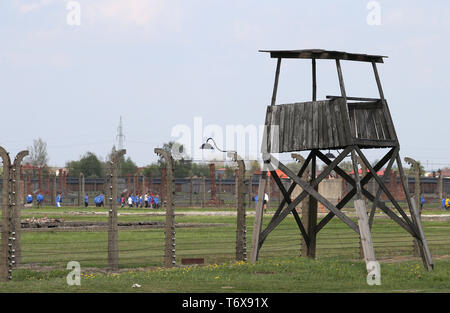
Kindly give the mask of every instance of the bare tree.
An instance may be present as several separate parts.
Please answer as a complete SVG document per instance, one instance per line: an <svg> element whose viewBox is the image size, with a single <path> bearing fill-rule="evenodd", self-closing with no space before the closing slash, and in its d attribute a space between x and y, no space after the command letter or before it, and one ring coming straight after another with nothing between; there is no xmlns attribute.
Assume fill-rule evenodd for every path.
<svg viewBox="0 0 450 313"><path fill-rule="evenodd" d="M47 144L40 138L33 140L33 146L29 146L28 149L30 153L28 158L24 162L29 163L37 167L46 167L48 163Z"/></svg>

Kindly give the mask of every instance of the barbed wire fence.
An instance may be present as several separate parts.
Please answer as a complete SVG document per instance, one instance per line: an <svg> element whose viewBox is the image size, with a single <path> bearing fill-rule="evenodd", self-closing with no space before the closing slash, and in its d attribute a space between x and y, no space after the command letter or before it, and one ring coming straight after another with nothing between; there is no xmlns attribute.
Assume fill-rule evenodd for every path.
<svg viewBox="0 0 450 313"><path fill-rule="evenodd" d="M36 177L24 175L20 178L20 167L13 167L5 156L3 163L2 198L2 244L1 267L2 279L11 279L15 270L24 269L62 269L71 261L79 261L83 268L108 272L131 268L182 266L186 264L217 264L230 261L247 261L247 247L251 247L251 235L254 230L255 207L260 175L255 174L248 170L239 171L238 162L233 177L226 177L209 162L210 176L174 177L167 168L170 160L162 170L159 176L146 176L141 173L120 178L113 170L106 178L70 177L61 172L61 176L40 174ZM413 257L413 242L410 235L377 210L371 234L377 258ZM333 220L317 234L317 258L336 257L347 259L360 259L360 238L339 221ZM297 257L302 255L302 243L300 233L293 216L289 216L269 236L260 252L259 258ZM450 221L447 217L423 214L422 219L432 256L450 255ZM265 188L269 198L262 225L266 227L282 196L276 184L270 183ZM28 192L47 189L45 203L38 208L34 200L31 205L22 204ZM152 194L159 197L159 203L151 205L136 201L130 206L121 199L139 195ZM91 200L100 194L106 195L103 206L93 207ZM450 179L443 179L441 183L444 195L450 192ZM62 207L56 209L55 197L60 191L64 195ZM351 203L342 209L352 218L356 219ZM89 196L90 201L88 207L84 207L84 194ZM319 221L327 213L322 207L319 211ZM281 180L287 188L291 182L285 178ZM15 205L23 210L10 210ZM12 177L11 171L12 167L17 169ZM13 196L23 195L22 199L17 199ZM437 202L433 209L439 208Z"/></svg>

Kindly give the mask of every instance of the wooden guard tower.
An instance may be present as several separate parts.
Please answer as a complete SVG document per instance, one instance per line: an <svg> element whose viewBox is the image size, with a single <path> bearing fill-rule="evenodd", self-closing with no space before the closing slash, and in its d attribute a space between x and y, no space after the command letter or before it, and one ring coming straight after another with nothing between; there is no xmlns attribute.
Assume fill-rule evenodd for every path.
<svg viewBox="0 0 450 313"><path fill-rule="evenodd" d="M384 56L348 53L313 49L314 50L261 50L277 60L275 80L271 105L267 107L262 151L264 163L264 168L257 199L263 199L265 185L269 177L268 170L281 191L283 198L267 227L262 231L262 203L258 203L253 234L251 261L257 261L259 251L267 237L288 214L293 214L307 249L307 256L315 258L316 237L320 230L336 215L360 236L366 262L374 260L374 256L370 233L376 207L380 209L403 228L412 235L418 245L424 265L428 270L432 270L433 263L415 203L411 198L399 153L400 147L392 119L383 92L377 69L377 63L383 63ZM293 59L310 59L312 63L312 101L275 105L281 61L286 58ZM379 98L352 97L346 94L340 60L367 62L371 63L379 93ZM321 59L335 60L340 87L341 95L327 96L325 100L316 100L316 61ZM334 205L324 197L318 193L318 184L333 171L339 175L353 187L338 204ZM397 164L410 215L406 214L385 185L384 181L388 176L394 162ZM274 153L292 152L310 151L299 172L295 173L274 157ZM364 154L363 149L383 149L389 152L373 167ZM340 210L355 196L355 206L358 216L358 225ZM349 155L351 157L355 174L351 176L339 167L339 163ZM275 169L280 169L293 181L289 188L285 189ZM317 224L317 202L322 203L330 212ZM309 207L303 208L302 219L294 208L306 197L309 197ZM378 188L374 195L365 188L370 180L375 180ZM316 164L318 158L328 166L321 173L316 173ZM358 177L358 158L369 171ZM328 158L321 150L333 150L339 153L335 159ZM391 209L379 198L383 192L396 209ZM297 184L303 189L295 199L291 199L291 194ZM373 203L368 216L363 196ZM309 165L311 167L309 180L301 177ZM384 177L379 177L376 172L386 166Z"/></svg>

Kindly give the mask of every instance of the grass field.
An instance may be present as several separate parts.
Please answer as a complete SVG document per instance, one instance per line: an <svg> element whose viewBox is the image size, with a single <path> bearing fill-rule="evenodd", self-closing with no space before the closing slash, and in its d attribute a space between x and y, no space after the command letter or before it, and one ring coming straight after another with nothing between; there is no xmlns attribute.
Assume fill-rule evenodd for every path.
<svg viewBox="0 0 450 313"><path fill-rule="evenodd" d="M23 231L22 236L22 265L14 271L12 281L0 284L0 292L220 292L413 292L450 292L450 222L434 221L423 221L425 231L435 263L435 271L426 272L420 259L412 257L413 246L412 239L403 229L389 219L376 218L372 231L375 253L381 264L381 286L367 286L364 262L359 259L359 237L341 221L334 219L319 233L317 241L317 260L311 260L300 257L300 234L293 218L289 215L268 237L261 250L259 261L255 264L234 261L236 233L236 217L230 214L218 215L220 211L231 212L235 210L213 209L204 210L177 208L176 251L178 267L163 269L164 228L119 229L119 255L120 273L107 273L107 230L77 231L60 231L56 229L48 231ZM41 209L27 209L22 211L22 218L47 216L72 221L107 221L107 208L59 208L45 207ZM163 210L119 209L119 222L142 221L164 221ZM82 273L81 286L67 286L66 281L66 264L70 261L80 261ZM206 264L195 266L180 266L182 258L204 258ZM247 218L247 246L250 253L253 215L249 214ZM200 227L181 227L186 224L207 225ZM140 284L142 288L130 288L134 283ZM264 220L265 225L271 219L267 215Z"/></svg>

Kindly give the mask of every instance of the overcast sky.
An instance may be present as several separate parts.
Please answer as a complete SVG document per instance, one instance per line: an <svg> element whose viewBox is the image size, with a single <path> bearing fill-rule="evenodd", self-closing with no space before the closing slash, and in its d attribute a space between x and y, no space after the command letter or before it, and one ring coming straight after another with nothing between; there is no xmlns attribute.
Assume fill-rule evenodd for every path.
<svg viewBox="0 0 450 313"><path fill-rule="evenodd" d="M126 153L141 167L157 159L152 149L176 138L173 131L182 124L194 131L195 118L201 119L202 127L210 125L225 129L226 125L260 126L264 121L266 107L270 102L276 61L258 49L302 49L317 48L389 56L378 68L401 146L401 155L416 158L431 169L450 165L450 111L447 98L449 93L450 5L448 1L379 1L379 21L375 5L369 6L366 0L327 1L207 0L80 0L80 25L72 25L76 11L66 0L11 0L0 2L0 101L1 107L0 144L13 154L31 145L38 136L47 142L50 165L64 166L67 160L76 160L88 150L104 158L116 141L119 118L123 116ZM277 103L309 100L311 96L311 82L310 61L297 60L283 63ZM343 70L348 96L378 96L370 64L343 61ZM323 99L327 94L339 94L336 70L331 62L318 62L318 96ZM200 135L200 141L210 135L206 132ZM378 156L372 151L367 154L373 159ZM190 153L198 147L193 141Z"/></svg>

